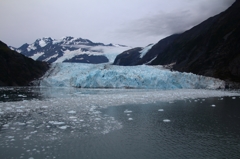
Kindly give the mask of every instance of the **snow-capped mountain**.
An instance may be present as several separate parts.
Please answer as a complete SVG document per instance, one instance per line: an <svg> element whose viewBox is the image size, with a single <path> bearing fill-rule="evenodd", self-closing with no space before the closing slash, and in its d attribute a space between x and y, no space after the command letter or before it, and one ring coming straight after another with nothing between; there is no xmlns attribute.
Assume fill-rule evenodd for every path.
<svg viewBox="0 0 240 159"><path fill-rule="evenodd" d="M60 39L53 39L50 37L38 39L32 44L25 44L18 48L10 47L12 49L22 54L35 60L44 61L51 63L65 62L86 63L102 63L113 62L116 56L126 50L130 48L126 46L117 44L118 45L111 44L95 43L87 39L77 38L68 36Z"/></svg>

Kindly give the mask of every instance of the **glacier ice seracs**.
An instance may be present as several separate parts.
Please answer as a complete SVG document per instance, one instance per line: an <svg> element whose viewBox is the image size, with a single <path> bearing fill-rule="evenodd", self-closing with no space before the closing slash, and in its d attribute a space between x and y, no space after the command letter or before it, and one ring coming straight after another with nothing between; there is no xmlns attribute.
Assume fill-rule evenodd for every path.
<svg viewBox="0 0 240 159"><path fill-rule="evenodd" d="M95 88L133 88L156 89L161 89L165 90L172 89L213 89L224 88L225 82L215 78L201 76L190 73L179 73L181 72L167 70L160 66L149 66L145 65L137 66L118 66L106 64L96 64L98 65L91 64L69 63L55 63L57 64L52 64L51 69L48 71L40 82L40 86L65 87Z"/></svg>

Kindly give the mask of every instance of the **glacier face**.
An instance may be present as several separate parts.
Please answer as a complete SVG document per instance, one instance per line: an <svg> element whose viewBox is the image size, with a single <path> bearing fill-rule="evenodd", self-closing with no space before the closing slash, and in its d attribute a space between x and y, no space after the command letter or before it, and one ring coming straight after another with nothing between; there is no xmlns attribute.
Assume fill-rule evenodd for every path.
<svg viewBox="0 0 240 159"><path fill-rule="evenodd" d="M51 69L48 71L40 82L40 86L63 87L70 87L93 88L133 88L156 89L160 89L164 90L173 89L211 89L224 88L225 84L224 81L208 77L200 76L190 73L182 73L165 69L160 66L149 66L145 65L137 66L118 66L106 64L99 64L95 65L91 64L69 63L55 63L57 64L52 64Z"/></svg>

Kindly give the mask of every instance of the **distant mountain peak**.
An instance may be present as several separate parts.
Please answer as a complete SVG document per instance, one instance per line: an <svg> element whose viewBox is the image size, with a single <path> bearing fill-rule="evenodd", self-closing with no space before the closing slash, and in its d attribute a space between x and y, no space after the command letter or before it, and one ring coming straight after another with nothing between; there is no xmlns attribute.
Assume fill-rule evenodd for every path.
<svg viewBox="0 0 240 159"><path fill-rule="evenodd" d="M116 44L118 45L99 43L93 42L87 39L80 38L76 38L71 36L65 36L59 39L54 39L50 37L45 37L39 38L34 42L30 44L25 44L18 48L11 47L11 49L15 50L25 55L25 56L33 58L34 60L45 61L50 63L57 62L69 62L92 63L101 63L112 62L117 55L126 50L130 48L123 45Z"/></svg>

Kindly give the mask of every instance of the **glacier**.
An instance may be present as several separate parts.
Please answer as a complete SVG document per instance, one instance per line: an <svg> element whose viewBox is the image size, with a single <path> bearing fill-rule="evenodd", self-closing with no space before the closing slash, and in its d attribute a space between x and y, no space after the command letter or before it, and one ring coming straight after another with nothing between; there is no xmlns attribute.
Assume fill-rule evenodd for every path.
<svg viewBox="0 0 240 159"><path fill-rule="evenodd" d="M50 69L43 77L39 82L40 86L55 87L67 87L90 88L121 88L156 89L166 90L179 89L216 89L225 87L225 82L221 80L209 77L201 76L190 73L183 73L175 71L171 71L160 66L149 66L145 65L137 66L118 66L107 64L92 64L70 63L53 63Z"/></svg>

